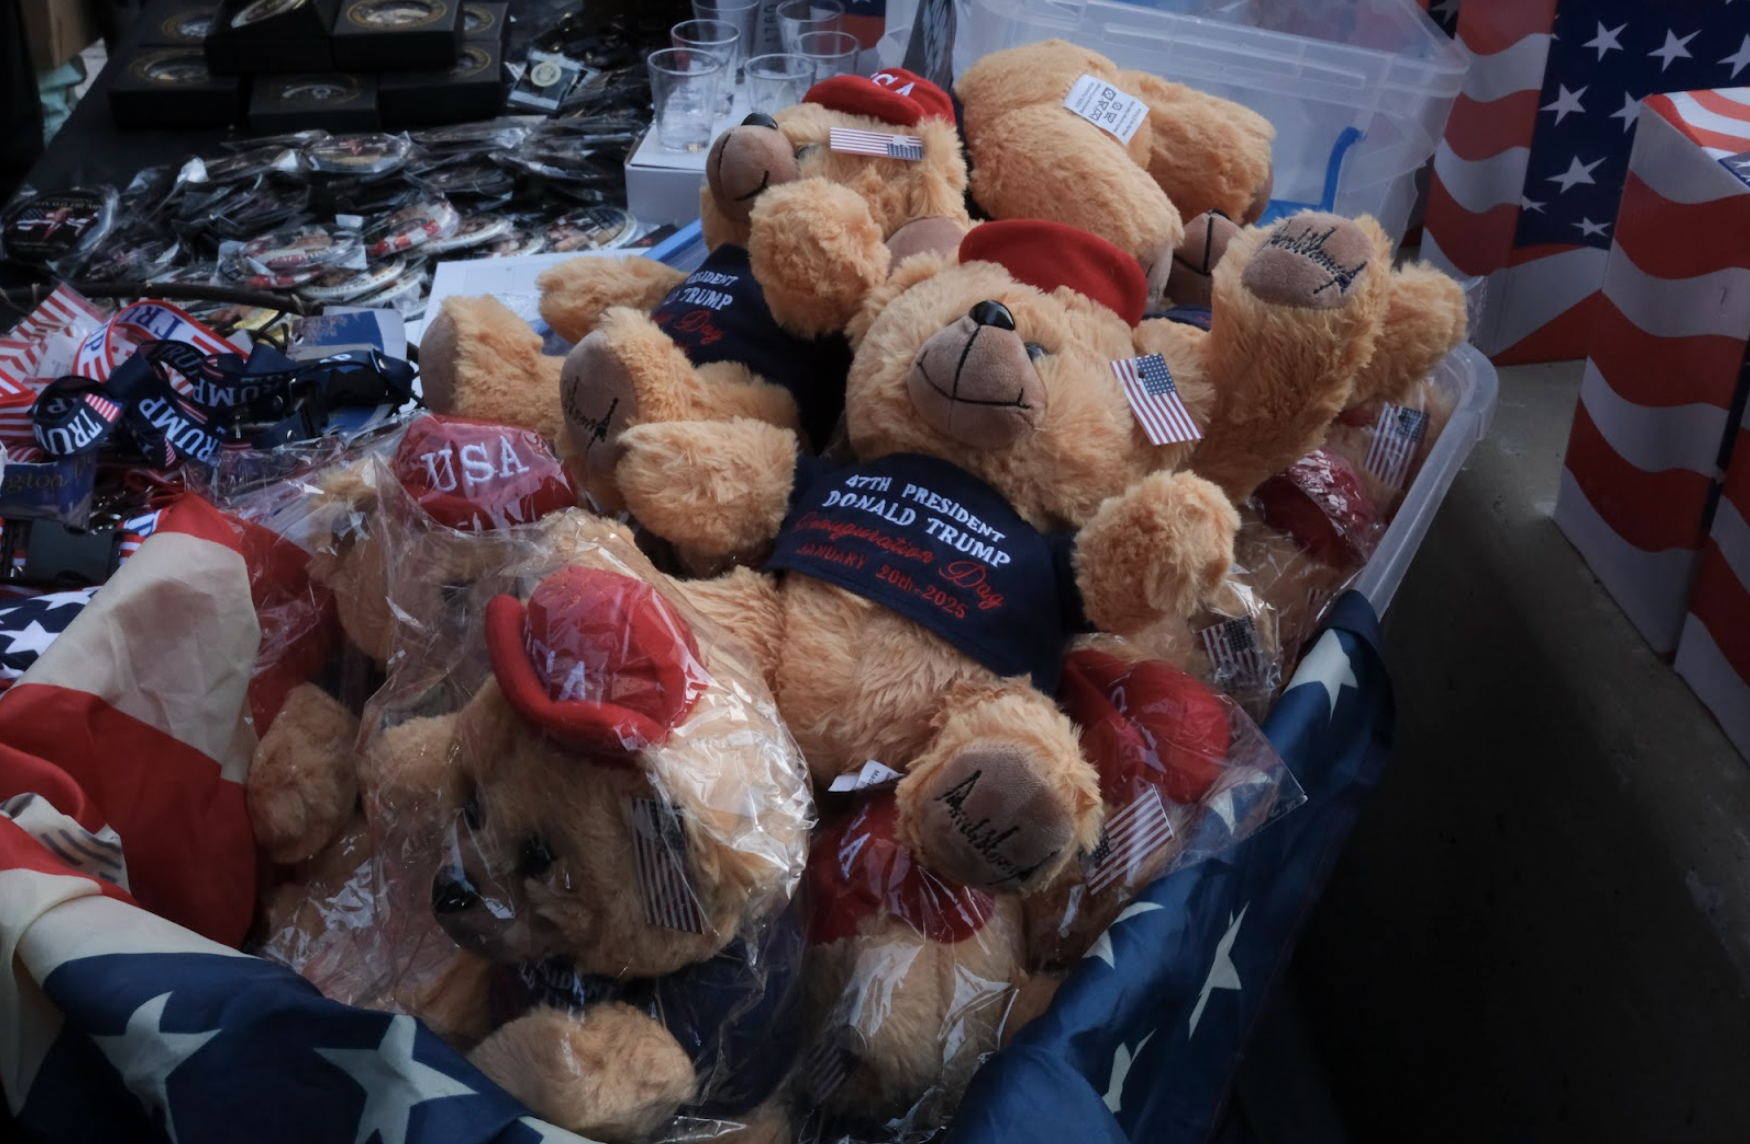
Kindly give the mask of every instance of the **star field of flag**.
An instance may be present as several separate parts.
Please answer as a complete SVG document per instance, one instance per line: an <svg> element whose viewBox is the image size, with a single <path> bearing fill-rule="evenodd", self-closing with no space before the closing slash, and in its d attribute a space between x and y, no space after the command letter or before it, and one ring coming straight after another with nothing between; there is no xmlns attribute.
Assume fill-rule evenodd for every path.
<svg viewBox="0 0 1750 1144"><path fill-rule="evenodd" d="M1670 0L1654 5L1641 0L1590 0L1586 3L1563 2L1557 6L1516 237L1520 248L1550 245L1609 248L1633 138L1639 100L1649 94L1730 86L1750 79L1750 5L1743 0Z"/></svg>
<svg viewBox="0 0 1750 1144"><path fill-rule="evenodd" d="M27 598L0 602L0 691L11 685L66 628L90 601L96 589L86 588L77 590L54 592Z"/></svg>

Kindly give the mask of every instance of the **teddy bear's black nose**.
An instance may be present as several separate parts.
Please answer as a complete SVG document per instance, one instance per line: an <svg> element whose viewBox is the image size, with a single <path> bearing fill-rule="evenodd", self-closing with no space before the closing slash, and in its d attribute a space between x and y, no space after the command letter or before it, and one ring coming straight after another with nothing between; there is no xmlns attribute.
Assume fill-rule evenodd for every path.
<svg viewBox="0 0 1750 1144"><path fill-rule="evenodd" d="M741 126L762 127L776 130L778 126L777 121L770 115L763 112L753 112L743 119Z"/></svg>
<svg viewBox="0 0 1750 1144"><path fill-rule="evenodd" d="M463 912L478 903L481 899L478 892L466 875L456 876L440 873L434 881L432 893L432 905L435 913L440 915Z"/></svg>
<svg viewBox="0 0 1750 1144"><path fill-rule="evenodd" d="M1012 331L1016 329L1016 324L1012 313L1000 303L987 300L979 302L973 306L969 313L970 318L979 326L992 326L1000 329Z"/></svg>

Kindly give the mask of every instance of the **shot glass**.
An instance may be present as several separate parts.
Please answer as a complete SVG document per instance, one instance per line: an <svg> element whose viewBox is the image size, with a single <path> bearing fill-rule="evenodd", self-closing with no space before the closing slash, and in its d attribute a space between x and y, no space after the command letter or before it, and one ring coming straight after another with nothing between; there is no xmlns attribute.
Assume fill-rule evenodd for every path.
<svg viewBox="0 0 1750 1144"><path fill-rule="evenodd" d="M757 48L756 41L762 0L692 0L692 9L696 19L721 21L732 25L739 34L740 58L738 62L744 70L749 57Z"/></svg>
<svg viewBox="0 0 1750 1144"><path fill-rule="evenodd" d="M759 56L747 61L745 68L746 86L751 110L769 114L801 102L814 81L814 63L809 58L792 54L774 53Z"/></svg>
<svg viewBox="0 0 1750 1144"><path fill-rule="evenodd" d="M814 68L814 77L817 82L838 75L854 72L861 44L855 35L840 31L806 32L797 38L795 53L811 61Z"/></svg>
<svg viewBox="0 0 1750 1144"><path fill-rule="evenodd" d="M723 57L697 48L669 48L652 52L647 58L659 143L667 149L685 152L701 151L710 144L714 125L719 116L721 87L728 68Z"/></svg>
<svg viewBox="0 0 1750 1144"><path fill-rule="evenodd" d="M774 10L784 52L793 54L797 52L799 38L806 34L818 32L836 32L840 30L844 6L841 0L786 0Z"/></svg>
<svg viewBox="0 0 1750 1144"><path fill-rule="evenodd" d="M725 63L726 75L719 88L720 114L728 114L734 95L734 77L742 57L742 43L739 31L727 21L695 19L678 23L671 28L671 43L674 48L702 50L720 58Z"/></svg>

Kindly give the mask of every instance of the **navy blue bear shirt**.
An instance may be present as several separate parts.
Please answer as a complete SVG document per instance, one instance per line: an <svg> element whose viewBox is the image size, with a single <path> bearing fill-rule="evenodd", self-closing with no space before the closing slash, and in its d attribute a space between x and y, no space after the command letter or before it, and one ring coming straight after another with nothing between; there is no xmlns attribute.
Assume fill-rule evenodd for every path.
<svg viewBox="0 0 1750 1144"><path fill-rule="evenodd" d="M824 448L843 410L845 382L851 359L849 344L842 334L808 340L784 329L771 314L761 287L752 274L748 252L742 246L721 245L656 307L651 318L680 346L695 366L718 362L745 364L757 377L790 391L800 410L802 427L816 449Z"/></svg>
<svg viewBox="0 0 1750 1144"><path fill-rule="evenodd" d="M1029 675L1040 690L1055 693L1066 637L1086 625L1071 563L1073 537L1069 534L1044 535L1027 523L994 488L952 463L927 455L897 454L841 469L810 458L799 461L790 510L766 567L823 580L910 618L1000 676Z"/></svg>

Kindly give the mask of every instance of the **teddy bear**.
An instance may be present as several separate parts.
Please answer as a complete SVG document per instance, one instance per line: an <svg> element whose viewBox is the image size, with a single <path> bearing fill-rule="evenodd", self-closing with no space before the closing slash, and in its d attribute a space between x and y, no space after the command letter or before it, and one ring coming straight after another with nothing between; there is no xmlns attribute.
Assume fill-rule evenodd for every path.
<svg viewBox="0 0 1750 1144"><path fill-rule="evenodd" d="M1242 106L1139 71L1125 70L1093 50L1054 39L992 53L975 62L956 81L970 166L970 193L982 211L997 219L1038 218L1066 223L1102 236L1141 261L1149 274L1151 307L1170 292L1180 304L1200 304L1195 282L1208 277L1205 253L1208 226L1218 217L1242 224L1257 221L1268 204L1272 181L1271 146L1275 134L1267 119Z"/></svg>
<svg viewBox="0 0 1750 1144"><path fill-rule="evenodd" d="M909 254L955 244L967 226L964 164L949 95L926 81L897 68L871 77L836 76L813 86L802 103L769 116L758 112L717 138L708 156L700 211L709 257L688 274L640 257L573 259L542 274L541 314L555 332L577 346L564 361L539 357L539 339L492 299L449 299L426 335L422 358L427 398L437 410L504 420L556 433L560 419L570 430L560 445L596 504L613 511L621 505L611 477L619 433L635 417L667 419L667 409L639 409L633 377L664 373L664 391L714 417L745 416L800 430L817 449L826 445L837 423L849 354L841 330L866 293Z"/></svg>
<svg viewBox="0 0 1750 1144"><path fill-rule="evenodd" d="M438 750L414 749L426 777L420 788L452 826L423 869L410 863L410 889L454 943L497 967L479 997L493 1029L470 1050L471 1062L545 1120L608 1142L644 1138L675 1117L740 1125L782 1138L787 1121L780 1092L794 1054L801 926L788 901L802 874L813 811L805 767L748 655L689 604L685 589L656 572L614 523L573 510L542 520L539 549L479 582L446 609L445 631L467 633L447 643L445 695L464 695L458 710L426 715L431 684L412 664L406 688L392 683L366 719L383 744L367 750L400 757L395 740L441 744Z"/></svg>

